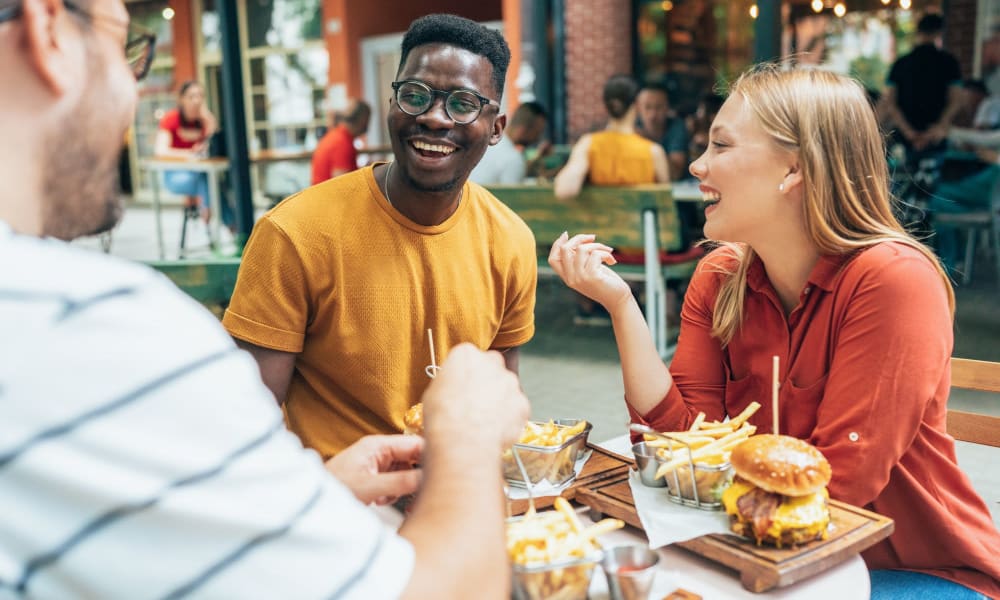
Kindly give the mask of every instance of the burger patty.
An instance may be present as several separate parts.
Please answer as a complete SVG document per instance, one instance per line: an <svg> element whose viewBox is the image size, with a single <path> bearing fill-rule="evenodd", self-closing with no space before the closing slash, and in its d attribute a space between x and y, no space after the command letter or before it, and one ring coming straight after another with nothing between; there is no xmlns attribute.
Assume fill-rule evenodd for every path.
<svg viewBox="0 0 1000 600"><path fill-rule="evenodd" d="M782 496L759 488L755 488L742 496L736 502L740 515L752 528L753 537L758 540L764 537L770 527L778 507L782 500Z"/></svg>

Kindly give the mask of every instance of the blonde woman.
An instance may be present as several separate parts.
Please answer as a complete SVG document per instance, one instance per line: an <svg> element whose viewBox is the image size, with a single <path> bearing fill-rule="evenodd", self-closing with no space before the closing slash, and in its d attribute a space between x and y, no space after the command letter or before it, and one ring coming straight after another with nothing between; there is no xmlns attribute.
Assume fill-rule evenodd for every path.
<svg viewBox="0 0 1000 600"><path fill-rule="evenodd" d="M899 597L906 589L937 598L1000 597L1000 539L985 505L955 462L954 441L945 432L946 403L949 391L954 295L945 272L932 254L905 232L892 215L882 137L863 89L852 80L824 71L759 68L740 77L711 127L708 150L690 166L705 199L705 235L720 245L701 262L685 297L678 349L669 371L657 355L640 311L625 282L604 265L614 262L607 247L587 235L562 236L553 247L549 262L568 285L605 306L611 316L622 361L627 404L633 420L663 430L686 429L701 411L711 420L739 414L754 399L764 405L752 420L761 432L771 431L770 387L773 355L780 356L780 432L810 441L824 453L833 467L830 496L893 517L896 533L863 554L872 574L872 598Z"/></svg>

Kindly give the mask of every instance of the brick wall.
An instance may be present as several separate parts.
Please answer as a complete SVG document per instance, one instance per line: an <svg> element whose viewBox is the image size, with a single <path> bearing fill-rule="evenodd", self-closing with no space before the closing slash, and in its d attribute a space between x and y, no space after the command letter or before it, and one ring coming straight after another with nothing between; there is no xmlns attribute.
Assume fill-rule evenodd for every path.
<svg viewBox="0 0 1000 600"><path fill-rule="evenodd" d="M958 58L961 66L963 77L971 77L973 70L974 62L977 0L948 0L945 18L946 30L944 40L944 47Z"/></svg>
<svg viewBox="0 0 1000 600"><path fill-rule="evenodd" d="M612 75L620 73L632 73L632 33L633 27L630 0L566 0L565 13L566 47L567 131L571 143L582 134L603 126L607 118L601 98L604 83Z"/></svg>

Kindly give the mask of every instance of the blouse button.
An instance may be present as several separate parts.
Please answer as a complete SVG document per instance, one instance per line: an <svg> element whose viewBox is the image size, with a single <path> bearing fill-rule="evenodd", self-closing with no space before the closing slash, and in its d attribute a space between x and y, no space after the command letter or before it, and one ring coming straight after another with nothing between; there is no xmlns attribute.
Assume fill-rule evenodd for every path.
<svg viewBox="0 0 1000 600"><path fill-rule="evenodd" d="M852 442L856 442L858 441L860 436L857 432L851 432L848 436L849 440Z"/></svg>
<svg viewBox="0 0 1000 600"><path fill-rule="evenodd" d="M804 294L809 294L811 290L811 286L808 286L804 288Z"/></svg>

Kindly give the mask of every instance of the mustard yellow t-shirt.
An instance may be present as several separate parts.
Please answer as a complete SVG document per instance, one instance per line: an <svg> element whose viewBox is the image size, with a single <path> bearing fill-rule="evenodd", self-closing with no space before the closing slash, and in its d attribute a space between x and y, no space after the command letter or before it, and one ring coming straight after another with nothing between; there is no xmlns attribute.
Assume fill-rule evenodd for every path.
<svg viewBox="0 0 1000 600"><path fill-rule="evenodd" d="M483 349L517 347L533 337L537 268L535 242L531 231L518 216L478 184L466 183L458 210L441 225L422 226L407 219L390 205L376 185L371 166L313 186L281 202L257 223L245 249L234 293L222 323L234 337L271 349L299 353L285 404L286 423L306 444L328 458L366 434L402 432L404 412L419 400L429 381L424 368L431 363L427 329L432 329L437 363L442 363L451 347L468 341Z"/></svg>
<svg viewBox="0 0 1000 600"><path fill-rule="evenodd" d="M594 185L630 185L655 183L655 170L652 155L652 147L654 143L635 133L629 134L612 131L601 131L591 135L590 145L588 149L589 182Z"/></svg>

